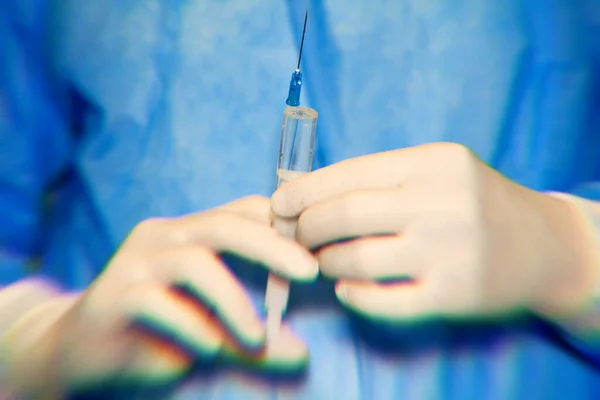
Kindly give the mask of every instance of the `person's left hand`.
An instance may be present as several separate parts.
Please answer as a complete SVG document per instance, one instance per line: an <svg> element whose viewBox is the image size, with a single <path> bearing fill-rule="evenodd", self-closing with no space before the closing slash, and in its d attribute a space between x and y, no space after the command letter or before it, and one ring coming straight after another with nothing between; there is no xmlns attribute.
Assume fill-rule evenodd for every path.
<svg viewBox="0 0 600 400"><path fill-rule="evenodd" d="M591 253L592 243L567 202L526 188L507 179L486 165L464 146L450 143L435 143L406 149L370 155L344 161L306 175L282 186L272 197L271 207L279 217L298 217L297 241L316 252L322 273L338 280L335 291L342 303L359 313L396 320L433 316L446 317L486 316L528 308L554 317L577 312L593 288Z"/></svg>

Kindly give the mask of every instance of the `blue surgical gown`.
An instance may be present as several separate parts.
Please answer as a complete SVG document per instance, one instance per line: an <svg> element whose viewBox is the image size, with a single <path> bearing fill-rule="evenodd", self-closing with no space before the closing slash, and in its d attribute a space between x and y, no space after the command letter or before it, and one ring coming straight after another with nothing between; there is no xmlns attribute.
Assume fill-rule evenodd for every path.
<svg viewBox="0 0 600 400"><path fill-rule="evenodd" d="M302 102L320 111L314 168L359 155L438 141L460 142L512 179L535 190L555 190L600 199L600 97L600 2L592 0L426 0L309 0L194 0L180 1L158 0L4 0L0 12L0 284L15 281L36 268L73 290L88 286L133 226L147 217L176 215L202 210L250 194L272 194L281 116L290 75L295 67L305 9L311 10L303 56L304 87ZM312 359L307 379L292 388L231 372L207 379L199 376L180 386L173 398L214 399L566 399L600 399L598 347L587 347L534 319L506 325L469 327L446 324L422 331L384 327L358 328L329 295L329 285L321 283L293 290L296 295L288 317L296 331L308 344ZM240 272L241 280L251 279L252 269ZM260 303L261 288L252 292ZM386 344L379 350L371 341Z"/></svg>

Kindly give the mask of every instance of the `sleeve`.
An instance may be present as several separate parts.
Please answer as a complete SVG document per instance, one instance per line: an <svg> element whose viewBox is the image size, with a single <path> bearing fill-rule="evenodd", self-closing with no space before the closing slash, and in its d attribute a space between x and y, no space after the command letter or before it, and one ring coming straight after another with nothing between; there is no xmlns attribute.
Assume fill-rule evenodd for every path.
<svg viewBox="0 0 600 400"><path fill-rule="evenodd" d="M598 273L596 275L595 290L587 303L588 308L576 317L567 321L563 321L558 328L561 334L568 344L580 352L596 366L600 366L600 182L579 186L569 194L561 193L551 193L554 197L559 197L571 203L579 213L595 239L596 246L592 250L596 255Z"/></svg>
<svg viewBox="0 0 600 400"><path fill-rule="evenodd" d="M44 203L50 186L58 178L68 162L71 146L68 125L56 80L52 78L45 46L46 4L46 0L6 0L0 6L0 86L0 287L17 281L27 276L33 271L44 242Z"/></svg>

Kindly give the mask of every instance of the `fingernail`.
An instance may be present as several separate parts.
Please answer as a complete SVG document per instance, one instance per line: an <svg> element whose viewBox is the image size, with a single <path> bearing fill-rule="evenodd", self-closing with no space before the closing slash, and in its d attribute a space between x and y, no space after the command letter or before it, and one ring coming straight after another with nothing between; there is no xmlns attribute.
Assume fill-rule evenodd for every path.
<svg viewBox="0 0 600 400"><path fill-rule="evenodd" d="M318 276L319 272L319 268L318 261L308 254L303 260L298 260L301 262L292 270L287 270L284 276L285 276L290 280L296 280L309 282L315 280Z"/></svg>
<svg viewBox="0 0 600 400"><path fill-rule="evenodd" d="M346 286L342 284L338 284L337 286L336 284L335 291L336 295L340 301L345 302L343 303L347 302L347 290Z"/></svg>
<svg viewBox="0 0 600 400"><path fill-rule="evenodd" d="M264 341L265 335L266 334L265 329L263 322L259 319L252 318L252 322L249 328L249 332L251 337L257 342Z"/></svg>
<svg viewBox="0 0 600 400"><path fill-rule="evenodd" d="M283 196L282 192L279 189L275 191L271 197L271 208L274 213L278 215L283 215Z"/></svg>
<svg viewBox="0 0 600 400"><path fill-rule="evenodd" d="M317 259L313 259L311 260L312 264L307 271L306 279L311 280L316 279L319 273L319 265Z"/></svg>
<svg viewBox="0 0 600 400"><path fill-rule="evenodd" d="M263 348L265 344L265 332L264 328L260 325L253 324L253 326L248 330L247 335L244 339L242 345L246 351L252 352L256 352Z"/></svg>

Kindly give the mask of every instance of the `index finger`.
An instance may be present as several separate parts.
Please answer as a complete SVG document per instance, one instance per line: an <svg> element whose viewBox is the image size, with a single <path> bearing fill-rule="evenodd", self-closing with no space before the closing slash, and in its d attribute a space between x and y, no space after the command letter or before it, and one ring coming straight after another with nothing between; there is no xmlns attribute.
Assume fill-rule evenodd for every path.
<svg viewBox="0 0 600 400"><path fill-rule="evenodd" d="M307 208L324 200L357 190L382 189L396 186L405 179L407 161L398 156L399 150L373 154L345 160L302 176L281 186L273 195L271 199L271 207L274 213L283 217L294 217L299 215Z"/></svg>
<svg viewBox="0 0 600 400"><path fill-rule="evenodd" d="M240 217L226 211L216 211L210 213L193 215L176 221L177 227L175 236L179 236L180 243L195 244L201 244L208 247L217 253L226 252L231 252L243 258L257 262L267 267L272 271L289 279L305 281L312 281L318 274L318 264L310 252L297 244L294 240L283 237L270 227Z"/></svg>

